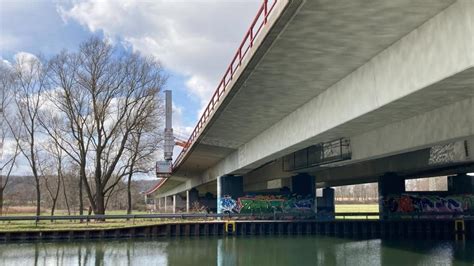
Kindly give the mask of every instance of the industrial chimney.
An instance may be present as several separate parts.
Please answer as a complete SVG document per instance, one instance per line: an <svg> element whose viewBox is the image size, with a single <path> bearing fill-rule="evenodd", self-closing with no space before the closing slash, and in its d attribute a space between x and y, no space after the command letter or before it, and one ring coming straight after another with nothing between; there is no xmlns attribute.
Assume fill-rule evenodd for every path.
<svg viewBox="0 0 474 266"><path fill-rule="evenodd" d="M174 145L174 139L172 125L172 91L166 89L165 94L165 118L164 141L164 161L158 161L156 164L156 173L157 177L165 177L172 173L172 160Z"/></svg>

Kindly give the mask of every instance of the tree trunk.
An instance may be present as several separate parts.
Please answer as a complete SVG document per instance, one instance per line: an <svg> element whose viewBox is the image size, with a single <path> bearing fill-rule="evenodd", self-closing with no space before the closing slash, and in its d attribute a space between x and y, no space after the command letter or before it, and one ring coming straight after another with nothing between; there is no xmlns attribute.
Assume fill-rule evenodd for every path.
<svg viewBox="0 0 474 266"><path fill-rule="evenodd" d="M51 211L51 216L54 216L55 208L56 208L57 198L53 199Z"/></svg>
<svg viewBox="0 0 474 266"><path fill-rule="evenodd" d="M36 210L36 216L39 216L41 213L41 196L40 187L40 183L38 178L36 178Z"/></svg>
<svg viewBox="0 0 474 266"><path fill-rule="evenodd" d="M53 202L51 212L51 216L54 216L54 212L56 208L57 203L59 196L60 189L61 185L62 170L60 170L58 171L57 186L54 198L53 197ZM61 166L59 166L59 169L61 169Z"/></svg>
<svg viewBox="0 0 474 266"><path fill-rule="evenodd" d="M65 204L67 209L68 215L72 215L71 214L70 208L67 195L66 190L64 178L63 179L62 185L63 187L63 195L65 200Z"/></svg>
<svg viewBox="0 0 474 266"><path fill-rule="evenodd" d="M0 216L4 215L3 214L3 198L4 194L3 196L4 191L3 187L0 186Z"/></svg>
<svg viewBox="0 0 474 266"><path fill-rule="evenodd" d="M128 201L127 214L131 214L132 212L132 204L131 187L131 180L132 174L131 172L128 176L127 193Z"/></svg>
<svg viewBox="0 0 474 266"><path fill-rule="evenodd" d="M83 215L83 181L82 183L83 176L84 175L80 174L79 183L79 215Z"/></svg>
<svg viewBox="0 0 474 266"><path fill-rule="evenodd" d="M95 214L97 215L101 215L105 214L105 204L104 193L103 195L102 191L97 191L96 196L96 208L94 211Z"/></svg>

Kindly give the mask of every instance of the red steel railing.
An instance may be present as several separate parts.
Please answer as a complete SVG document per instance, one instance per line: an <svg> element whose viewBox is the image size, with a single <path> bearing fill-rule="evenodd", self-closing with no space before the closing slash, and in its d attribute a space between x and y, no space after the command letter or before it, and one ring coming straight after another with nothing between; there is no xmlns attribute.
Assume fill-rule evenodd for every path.
<svg viewBox="0 0 474 266"><path fill-rule="evenodd" d="M211 116L217 105L222 98L222 96L226 90L227 85L231 82L236 72L240 67L243 60L249 51L254 46L254 41L263 28L267 23L268 16L269 16L278 0L264 0L257 13L257 14L239 47L219 84L206 108L189 138L187 147L183 148L176 160L174 166L179 165L184 158L185 155L199 135L205 124Z"/></svg>

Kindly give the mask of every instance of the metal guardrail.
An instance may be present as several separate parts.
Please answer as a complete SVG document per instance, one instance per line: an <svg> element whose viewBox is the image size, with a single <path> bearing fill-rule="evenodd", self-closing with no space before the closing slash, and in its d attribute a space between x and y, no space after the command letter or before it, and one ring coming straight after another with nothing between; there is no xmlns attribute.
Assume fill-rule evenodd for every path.
<svg viewBox="0 0 474 266"><path fill-rule="evenodd" d="M408 219L412 220L435 219L439 220L440 219L452 220L459 219L470 220L474 220L474 212L471 211L467 212L426 212L396 213L380 213L379 215L382 217L387 217L392 220L395 219L406 220Z"/></svg>
<svg viewBox="0 0 474 266"><path fill-rule="evenodd" d="M462 219L469 220L474 219L474 212L419 212L403 213L399 212L391 213L367 212L345 212L343 213L335 213L334 215L337 217L341 217L342 219L358 217L365 217L365 219L373 219L371 217L377 216L378 217L386 217L392 220L395 219L405 220L409 219L413 220L428 219Z"/></svg>
<svg viewBox="0 0 474 266"><path fill-rule="evenodd" d="M205 124L212 114L225 91L227 86L232 80L236 72L241 66L243 60L253 46L256 38L259 34L264 26L267 25L268 17L271 13L278 0L270 0L271 4L269 4L269 0L264 0L258 11L256 16L251 24L234 56L224 74L210 101L207 106L190 136L188 140L188 146L183 148L175 161L175 165L179 165L182 160L183 160L186 153L193 144L193 143L200 133Z"/></svg>
<svg viewBox="0 0 474 266"><path fill-rule="evenodd" d="M364 217L366 219L374 219L368 217L372 217L376 216L377 220L379 217L379 212L344 212L342 213L336 213L333 215L337 218L335 219L344 219L349 218L349 219L357 217L356 219L360 219L360 217ZM339 218L340 217L342 218Z"/></svg>
<svg viewBox="0 0 474 266"><path fill-rule="evenodd" d="M61 216L0 216L0 222L11 221L40 221L81 220L91 221L92 220L102 221L107 220L146 219L194 219L198 218L202 219L217 218L231 218L254 217L280 218L283 217L315 217L317 214L309 213L247 213L243 214L237 213L220 214L192 213L183 213L175 214L163 213L161 214L143 214L121 215L81 215L67 216L69 215Z"/></svg>
<svg viewBox="0 0 474 266"><path fill-rule="evenodd" d="M122 220L149 219L187 219L238 218L253 218L274 220L288 218L292 218L317 219L326 220L330 217L342 217L342 219L366 217L364 219L373 219L371 217L384 215L377 212L343 212L339 213L253 213L236 213L222 214L190 213L168 214L169 213L154 214L110 215L95 215L53 216L0 216L0 222L21 221L62 221L66 220L73 221L83 220L87 221ZM427 212L425 213L392 213L388 215L391 219L412 219L416 220L421 219L432 219L433 217L437 219L457 219L474 220L474 212L459 212L455 213L451 212Z"/></svg>

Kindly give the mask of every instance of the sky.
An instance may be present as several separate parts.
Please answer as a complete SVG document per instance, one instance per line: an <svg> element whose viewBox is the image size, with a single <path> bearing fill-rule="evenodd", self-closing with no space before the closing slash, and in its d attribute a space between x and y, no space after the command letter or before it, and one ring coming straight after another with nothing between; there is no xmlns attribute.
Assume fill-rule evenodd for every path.
<svg viewBox="0 0 474 266"><path fill-rule="evenodd" d="M87 0L0 0L0 62L11 62L20 54L39 54L48 58L64 49L75 50L79 44L92 36L99 36L110 41L119 48L141 53L145 56L153 56L161 62L168 77L166 88L173 91L173 126L176 134L187 137L193 129L202 111L208 102L217 85L255 15L262 0L102 0L95 1ZM20 167L16 174L28 174L27 167Z"/></svg>

